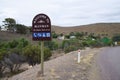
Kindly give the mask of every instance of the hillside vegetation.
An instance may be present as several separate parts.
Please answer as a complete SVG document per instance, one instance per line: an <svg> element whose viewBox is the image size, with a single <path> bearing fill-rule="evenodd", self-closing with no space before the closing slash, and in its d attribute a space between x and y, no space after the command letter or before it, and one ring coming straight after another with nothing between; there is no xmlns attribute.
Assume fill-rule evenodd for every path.
<svg viewBox="0 0 120 80"><path fill-rule="evenodd" d="M119 35L120 33L120 23L98 23L94 24L80 26L66 27L54 26L53 24L52 29L52 31L58 34L64 33L62 34L68 34L72 32L80 32L95 33L97 35L102 35L106 34L110 37L111 37L115 35ZM27 35L22 34L21 36L21 34L13 33L6 32L0 31L0 40L5 41L7 41L20 38L26 38L27 40L32 41L32 35L31 34Z"/></svg>
<svg viewBox="0 0 120 80"><path fill-rule="evenodd" d="M114 43L115 41L119 42L120 40L120 36L114 36L112 35L120 34L119 23L112 23L106 24L100 23L98 24L94 24L83 26L68 27L64 27L52 26L52 41L45 41L44 44L44 59L48 61L55 52L58 56L62 50L62 53L67 53L80 49L85 49L85 47L97 48L100 47L108 46L112 46L116 45ZM28 64L33 66L37 64L40 64L40 51L41 53L40 46L41 46L40 41L33 41L32 38L31 28L20 24L15 24L16 28L13 27L13 25L8 24L8 31L0 31L0 77L5 77L7 76L3 76L7 74L7 69L9 70L8 73L9 76L11 76L17 73L20 73L18 72L23 70L19 67L24 63L28 63ZM65 35L65 38L63 39L59 39L59 37L64 37ZM74 36L74 38L71 38L71 36ZM15 29L17 30L14 30ZM112 38L109 38L110 37Z"/></svg>
<svg viewBox="0 0 120 80"><path fill-rule="evenodd" d="M95 24L86 25L80 26L66 27L54 26L52 27L52 31L54 31L58 34L62 33L65 34L69 34L71 32L82 32L95 33L97 35L109 34L107 35L110 37L111 37L115 35L120 34L120 23L97 23Z"/></svg>

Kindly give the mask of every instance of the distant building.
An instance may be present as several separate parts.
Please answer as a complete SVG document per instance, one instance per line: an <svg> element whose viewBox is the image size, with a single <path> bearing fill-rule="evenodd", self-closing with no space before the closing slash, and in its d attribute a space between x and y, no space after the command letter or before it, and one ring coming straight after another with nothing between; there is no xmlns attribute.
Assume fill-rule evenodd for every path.
<svg viewBox="0 0 120 80"><path fill-rule="evenodd" d="M60 40L64 40L65 38L65 36L59 36L58 39Z"/></svg>
<svg viewBox="0 0 120 80"><path fill-rule="evenodd" d="M1 28L1 31L7 31L7 28Z"/></svg>
<svg viewBox="0 0 120 80"><path fill-rule="evenodd" d="M119 44L116 42L114 42L115 46Z"/></svg>
<svg viewBox="0 0 120 80"><path fill-rule="evenodd" d="M70 39L75 39L77 37L75 36L70 36Z"/></svg>

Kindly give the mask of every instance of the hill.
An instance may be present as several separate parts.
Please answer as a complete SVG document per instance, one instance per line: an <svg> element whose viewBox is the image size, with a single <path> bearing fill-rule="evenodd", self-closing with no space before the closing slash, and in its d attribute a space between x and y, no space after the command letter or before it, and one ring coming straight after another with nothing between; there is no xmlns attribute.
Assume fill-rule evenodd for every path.
<svg viewBox="0 0 120 80"><path fill-rule="evenodd" d="M79 26L67 27L53 26L52 27L52 31L54 31L58 34L62 33L65 34L69 34L71 32L82 32L95 33L97 35L102 35L106 34L110 37L117 34L120 34L120 23L95 23L97 24L92 24Z"/></svg>
<svg viewBox="0 0 120 80"><path fill-rule="evenodd" d="M105 35L106 33L109 37L113 37L111 36L118 34L120 35L120 23L95 23L97 24L84 25L80 26L66 27L54 26L53 24L52 29L53 32L54 30L57 34L61 34L61 33L65 34L69 34L71 32L87 32L88 34L91 33L95 33L97 35ZM9 41L14 39L25 38L31 42L33 43L36 41L32 41L32 37L31 34L27 35L29 34L24 35L23 33L23 35L15 33L6 32L4 31L0 31L0 41Z"/></svg>

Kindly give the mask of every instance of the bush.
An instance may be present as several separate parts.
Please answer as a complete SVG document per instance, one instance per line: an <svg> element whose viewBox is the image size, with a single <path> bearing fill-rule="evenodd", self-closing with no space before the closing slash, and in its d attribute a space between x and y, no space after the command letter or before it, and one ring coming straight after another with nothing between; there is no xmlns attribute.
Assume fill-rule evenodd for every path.
<svg viewBox="0 0 120 80"><path fill-rule="evenodd" d="M5 65L4 67L1 61L0 62L0 78L3 77L3 73L5 69Z"/></svg>
<svg viewBox="0 0 120 80"><path fill-rule="evenodd" d="M46 41L45 43L44 41L44 46L50 49L51 50L57 50L58 48L58 43L54 41Z"/></svg>
<svg viewBox="0 0 120 80"><path fill-rule="evenodd" d="M6 69L9 69L11 73L18 72L18 71L20 67L24 60L25 61L24 59L23 61L24 57L23 56L13 53L9 54L8 54L3 57L0 61L0 77L2 77L5 72L6 74ZM4 72L4 73L3 74L3 72Z"/></svg>
<svg viewBox="0 0 120 80"><path fill-rule="evenodd" d="M40 53L40 47L38 46L29 45L27 46L23 49L23 55L26 56L27 60L30 65L35 65L35 64L40 62L40 57L39 59Z"/></svg>
<svg viewBox="0 0 120 80"><path fill-rule="evenodd" d="M88 41L82 41L82 43L81 44L85 47L89 47L88 43L86 42Z"/></svg>
<svg viewBox="0 0 120 80"><path fill-rule="evenodd" d="M23 50L23 55L26 56L27 60L30 65L34 65L40 63L41 59L41 53L40 46L36 45L38 46L34 45L30 45L26 46ZM45 60L49 59L49 58L52 54L50 51L50 49L46 48L44 50L44 58Z"/></svg>
<svg viewBox="0 0 120 80"><path fill-rule="evenodd" d="M49 48L44 48L44 60L48 60L52 55L52 54Z"/></svg>
<svg viewBox="0 0 120 80"><path fill-rule="evenodd" d="M117 36L113 36L112 39L114 42L119 42L120 40L120 35L115 35Z"/></svg>
<svg viewBox="0 0 120 80"><path fill-rule="evenodd" d="M3 58L5 59L3 61L5 65L6 63L6 67L11 70L10 71L10 72L14 72L18 71L21 65L24 61L23 59L24 57L20 55L15 53L10 53L12 54L8 54L8 56Z"/></svg>
<svg viewBox="0 0 120 80"><path fill-rule="evenodd" d="M65 48L70 46L70 41L68 40L63 40L62 45L62 49L66 49Z"/></svg>
<svg viewBox="0 0 120 80"><path fill-rule="evenodd" d="M59 35L54 32L52 34L53 39L54 38L57 38L58 36Z"/></svg>
<svg viewBox="0 0 120 80"><path fill-rule="evenodd" d="M65 38L69 39L70 37L70 35L65 35Z"/></svg>
<svg viewBox="0 0 120 80"><path fill-rule="evenodd" d="M107 37L105 37L101 39L101 41L104 45L105 46L109 46L113 43L112 40Z"/></svg>
<svg viewBox="0 0 120 80"><path fill-rule="evenodd" d="M0 61L4 59L3 58L7 55L7 52L5 48L1 49L0 50Z"/></svg>
<svg viewBox="0 0 120 80"><path fill-rule="evenodd" d="M83 47L83 46L78 39L71 39L69 40L64 40L62 43L62 49L64 49L65 53L68 52L76 50Z"/></svg>
<svg viewBox="0 0 120 80"><path fill-rule="evenodd" d="M65 53L66 53L76 50L75 46L70 46L65 48Z"/></svg>
<svg viewBox="0 0 120 80"><path fill-rule="evenodd" d="M22 38L19 40L19 43L17 47L19 48L23 48L27 46L29 43L26 39Z"/></svg>
<svg viewBox="0 0 120 80"><path fill-rule="evenodd" d="M19 40L15 40L8 42L1 43L0 41L0 77L2 77L4 71L5 72L7 71L5 70L6 68L10 70L10 72L13 72L11 73L18 71L22 63L26 61L25 56L22 55L22 48L26 47L28 45L28 41L23 38Z"/></svg>
<svg viewBox="0 0 120 80"><path fill-rule="evenodd" d="M13 48L17 47L18 43L18 41L16 40L12 40L14 41L8 42L8 44L9 48Z"/></svg>

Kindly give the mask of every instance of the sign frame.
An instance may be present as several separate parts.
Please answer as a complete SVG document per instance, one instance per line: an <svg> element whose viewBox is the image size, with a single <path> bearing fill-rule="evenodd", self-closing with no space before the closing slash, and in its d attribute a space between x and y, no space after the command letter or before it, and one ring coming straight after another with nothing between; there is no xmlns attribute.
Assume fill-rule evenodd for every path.
<svg viewBox="0 0 120 80"><path fill-rule="evenodd" d="M35 41L51 41L52 39L51 26L51 21L49 17L45 14L42 13L37 15L33 18L32 25L32 39Z"/></svg>
<svg viewBox="0 0 120 80"><path fill-rule="evenodd" d="M49 17L45 14L42 13L37 15L33 18L32 25L32 39L35 41L41 41L41 72L40 70L41 76L44 76L44 41L51 41L52 39L51 26L51 22Z"/></svg>

